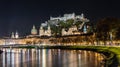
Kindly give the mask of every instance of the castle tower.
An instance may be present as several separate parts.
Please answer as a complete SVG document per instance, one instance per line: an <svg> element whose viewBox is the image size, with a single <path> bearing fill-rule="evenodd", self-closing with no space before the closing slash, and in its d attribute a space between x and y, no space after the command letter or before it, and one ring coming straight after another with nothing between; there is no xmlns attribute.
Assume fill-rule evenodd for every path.
<svg viewBox="0 0 120 67"><path fill-rule="evenodd" d="M33 24L33 28L31 30L31 34L33 35L37 35L37 30Z"/></svg>

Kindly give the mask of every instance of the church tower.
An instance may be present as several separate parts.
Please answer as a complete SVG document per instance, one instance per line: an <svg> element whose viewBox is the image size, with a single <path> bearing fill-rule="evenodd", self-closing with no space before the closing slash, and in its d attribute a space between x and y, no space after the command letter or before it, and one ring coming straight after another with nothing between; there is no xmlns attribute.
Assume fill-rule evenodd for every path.
<svg viewBox="0 0 120 67"><path fill-rule="evenodd" d="M19 38L19 35L17 31L16 30L15 37L15 38Z"/></svg>
<svg viewBox="0 0 120 67"><path fill-rule="evenodd" d="M37 30L33 24L33 28L31 30L31 34L33 35L37 35Z"/></svg>
<svg viewBox="0 0 120 67"><path fill-rule="evenodd" d="M15 38L14 33L13 31L11 34L11 38Z"/></svg>
<svg viewBox="0 0 120 67"><path fill-rule="evenodd" d="M50 26L48 26L47 35L50 36L51 36L51 30Z"/></svg>
<svg viewBox="0 0 120 67"><path fill-rule="evenodd" d="M43 27L41 26L40 25L39 34L41 36L43 36L45 34L44 31Z"/></svg>

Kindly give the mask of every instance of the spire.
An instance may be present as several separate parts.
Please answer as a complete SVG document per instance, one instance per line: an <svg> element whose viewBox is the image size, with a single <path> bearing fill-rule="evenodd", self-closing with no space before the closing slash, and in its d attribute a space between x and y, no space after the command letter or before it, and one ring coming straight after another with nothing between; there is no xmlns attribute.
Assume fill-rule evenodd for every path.
<svg viewBox="0 0 120 67"><path fill-rule="evenodd" d="M15 37L15 38L19 38L18 32L16 30Z"/></svg>
<svg viewBox="0 0 120 67"><path fill-rule="evenodd" d="M35 29L35 25L33 25L33 29Z"/></svg>
<svg viewBox="0 0 120 67"><path fill-rule="evenodd" d="M11 38L15 38L14 33L13 31L11 34Z"/></svg>

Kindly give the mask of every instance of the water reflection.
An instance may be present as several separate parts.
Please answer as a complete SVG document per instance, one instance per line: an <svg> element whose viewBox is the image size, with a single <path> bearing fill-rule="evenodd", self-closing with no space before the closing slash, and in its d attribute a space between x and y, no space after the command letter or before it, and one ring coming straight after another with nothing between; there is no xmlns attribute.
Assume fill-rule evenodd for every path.
<svg viewBox="0 0 120 67"><path fill-rule="evenodd" d="M68 50L52 49L3 49L4 52L0 55L0 67L102 67L102 65L100 63L103 58L104 57L100 54L88 51L74 50Z"/></svg>

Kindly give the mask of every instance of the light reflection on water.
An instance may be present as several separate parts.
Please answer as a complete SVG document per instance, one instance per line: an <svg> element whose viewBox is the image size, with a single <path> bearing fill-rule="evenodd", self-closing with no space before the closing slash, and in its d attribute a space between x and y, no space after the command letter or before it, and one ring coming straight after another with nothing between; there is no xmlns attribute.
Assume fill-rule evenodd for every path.
<svg viewBox="0 0 120 67"><path fill-rule="evenodd" d="M102 63L101 65L100 63L103 58L102 55L101 55L97 53L88 51L76 50L68 50L52 49L3 49L4 52L1 54L0 55L0 67L102 67Z"/></svg>

